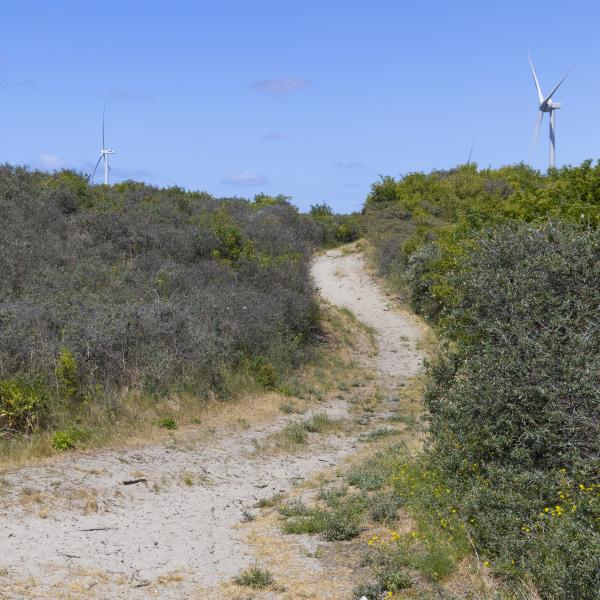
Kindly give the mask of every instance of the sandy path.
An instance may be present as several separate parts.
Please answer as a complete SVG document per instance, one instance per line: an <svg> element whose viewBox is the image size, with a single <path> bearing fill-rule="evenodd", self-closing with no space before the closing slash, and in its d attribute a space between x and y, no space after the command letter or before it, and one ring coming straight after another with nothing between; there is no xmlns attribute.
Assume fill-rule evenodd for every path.
<svg viewBox="0 0 600 600"><path fill-rule="evenodd" d="M342 460L356 449L356 434L320 436L294 454L268 456L253 453L256 443L284 427L291 417L283 417L228 436L195 439L191 433L186 442L69 456L45 465L2 473L0 500L0 598L173 598L204 597L200 590L227 580L254 560L252 548L245 544L236 529L245 508L250 508L258 499L290 491L294 483ZM391 392L397 379L417 373L423 358L416 346L422 332L409 316L391 309L388 301L365 271L362 255L331 251L317 258L312 272L324 298L352 310L357 317L376 329L380 354L375 358L361 357L367 362L374 360L386 389ZM318 407L336 418L348 416L347 402L338 398ZM124 487L121 482L135 475L147 477L148 482ZM160 577L170 585L157 587Z"/></svg>
<svg viewBox="0 0 600 600"><path fill-rule="evenodd" d="M417 347L423 331L409 314L399 312L365 270L363 253L353 253L345 254L339 250L331 250L319 258L313 266L313 274L322 296L333 304L350 310L363 322L375 329L379 349L379 353L376 365L382 376L405 377L413 376L420 370L423 360L423 354Z"/></svg>

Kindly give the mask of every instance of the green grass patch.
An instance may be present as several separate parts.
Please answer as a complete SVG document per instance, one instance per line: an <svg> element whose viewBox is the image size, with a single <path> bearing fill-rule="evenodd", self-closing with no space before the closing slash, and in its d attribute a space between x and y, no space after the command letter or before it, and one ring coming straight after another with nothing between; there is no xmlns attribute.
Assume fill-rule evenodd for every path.
<svg viewBox="0 0 600 600"><path fill-rule="evenodd" d="M247 587L258 590L267 588L274 584L274 579L270 572L257 566L253 566L233 578L234 583L240 586Z"/></svg>
<svg viewBox="0 0 600 600"><path fill-rule="evenodd" d="M362 442L369 442L376 441L383 438L392 436L397 435L401 432L396 429L382 427L375 430L361 435L358 439Z"/></svg>
<svg viewBox="0 0 600 600"><path fill-rule="evenodd" d="M157 423L158 427L163 428L169 430L173 430L177 429L177 425L176 420L170 417L164 417L166 418L161 418Z"/></svg>
<svg viewBox="0 0 600 600"><path fill-rule="evenodd" d="M311 416L308 420L304 422L304 427L308 432L315 433L321 433L328 429L332 427L334 423L330 417L324 413L316 413Z"/></svg>
<svg viewBox="0 0 600 600"><path fill-rule="evenodd" d="M51 438L51 443L54 449L63 451L75 449L79 442L82 442L89 438L89 431L73 427L63 430L54 432Z"/></svg>
<svg viewBox="0 0 600 600"><path fill-rule="evenodd" d="M302 424L296 423L291 423L286 425L282 431L282 436L287 440L295 444L303 444L307 442L307 433L305 429Z"/></svg>

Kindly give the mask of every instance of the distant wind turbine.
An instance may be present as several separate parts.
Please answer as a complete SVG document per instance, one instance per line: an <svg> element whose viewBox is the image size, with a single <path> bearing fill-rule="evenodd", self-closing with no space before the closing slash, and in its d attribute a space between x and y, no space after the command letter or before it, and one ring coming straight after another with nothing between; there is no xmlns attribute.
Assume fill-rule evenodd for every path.
<svg viewBox="0 0 600 600"><path fill-rule="evenodd" d="M96 171L101 161L104 160L104 184L109 186L109 155L114 154L114 149L106 148L105 139L105 117L106 101L105 101L103 110L102 121L102 147L101 151L100 156L95 166L91 179L93 181Z"/></svg>
<svg viewBox="0 0 600 600"><path fill-rule="evenodd" d="M552 168L555 166L555 111L561 107L561 103L557 103L552 101L553 96L572 70L569 70L547 96L543 95L532 61L531 56L528 56L539 101L538 114L534 133L533 144L535 146L543 118L543 113L549 113L550 154L549 155L549 167Z"/></svg>
<svg viewBox="0 0 600 600"><path fill-rule="evenodd" d="M475 143L475 137L474 135L470 149L469 155L467 163L467 166L470 166L473 152L474 147Z"/></svg>

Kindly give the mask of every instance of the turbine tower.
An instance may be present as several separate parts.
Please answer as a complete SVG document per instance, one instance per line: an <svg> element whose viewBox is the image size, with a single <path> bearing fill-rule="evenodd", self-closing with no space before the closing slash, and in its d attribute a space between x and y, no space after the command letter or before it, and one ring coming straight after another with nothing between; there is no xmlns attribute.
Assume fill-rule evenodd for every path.
<svg viewBox="0 0 600 600"><path fill-rule="evenodd" d="M104 104L102 120L102 147L101 151L100 156L95 166L91 179L93 181L94 176L97 169L101 161L104 160L104 184L109 186L109 155L114 154L114 149L106 148L105 139L105 117L106 101Z"/></svg>
<svg viewBox="0 0 600 600"><path fill-rule="evenodd" d="M533 145L535 145L542 122L544 113L549 113L549 133L550 141L549 168L555 168L555 111L561 107L561 104L552 101L553 96L569 74L569 70L565 75L552 90L547 96L543 95L532 61L531 56L529 56L529 60L537 93L539 102L538 113L534 134Z"/></svg>

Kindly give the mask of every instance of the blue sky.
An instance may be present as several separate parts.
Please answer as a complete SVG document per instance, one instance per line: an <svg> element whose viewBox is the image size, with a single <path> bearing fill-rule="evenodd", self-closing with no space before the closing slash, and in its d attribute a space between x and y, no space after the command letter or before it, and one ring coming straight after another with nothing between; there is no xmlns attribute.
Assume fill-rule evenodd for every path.
<svg viewBox="0 0 600 600"><path fill-rule="evenodd" d="M288 194L302 209L323 200L340 211L358 210L378 174L400 175L409 171L448 167L466 161L474 138L473 159L483 166L498 166L526 159L539 169L547 166L548 137L546 120L533 155L530 150L536 115L536 97L526 57L530 50L545 92L573 65L577 65L554 99L564 104L557 114L557 164L574 163L600 156L600 35L600 2L530 2L346 0L162 1L60 1L4 0L0 7L0 161L49 168L67 167L91 171L99 153L102 105L107 96L107 141L115 150L113 180L132 178L159 185L177 185L221 195Z"/></svg>

